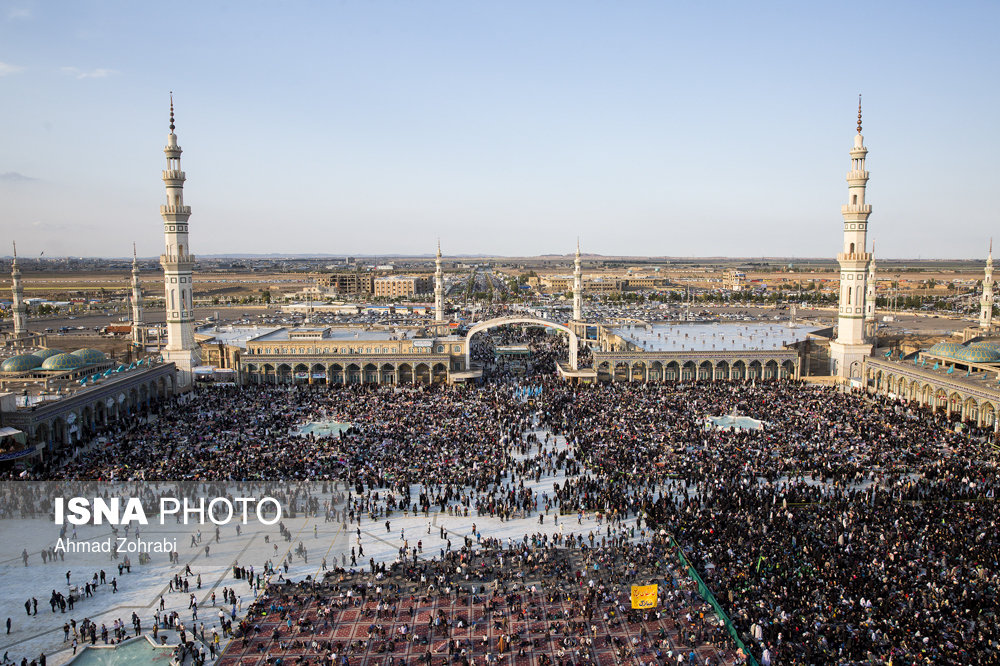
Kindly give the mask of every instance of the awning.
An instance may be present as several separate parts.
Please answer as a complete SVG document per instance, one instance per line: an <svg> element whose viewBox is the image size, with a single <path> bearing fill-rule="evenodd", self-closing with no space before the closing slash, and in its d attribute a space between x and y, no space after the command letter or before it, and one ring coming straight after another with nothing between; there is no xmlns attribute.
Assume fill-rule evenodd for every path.
<svg viewBox="0 0 1000 666"><path fill-rule="evenodd" d="M0 438L5 437L10 437L21 444L25 444L27 440L27 436L23 431L10 427L2 427L0 430Z"/></svg>

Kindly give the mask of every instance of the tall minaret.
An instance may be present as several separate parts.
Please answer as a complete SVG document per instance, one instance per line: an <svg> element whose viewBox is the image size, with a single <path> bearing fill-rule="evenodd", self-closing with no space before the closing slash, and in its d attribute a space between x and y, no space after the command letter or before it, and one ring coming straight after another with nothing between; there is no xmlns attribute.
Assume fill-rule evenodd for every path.
<svg viewBox="0 0 1000 666"><path fill-rule="evenodd" d="M877 327L875 310L876 302L876 280L875 271L876 267L875 262L875 245L873 241L873 245L866 282L867 280L865 299L865 326L867 330L868 340L876 345Z"/></svg>
<svg viewBox="0 0 1000 666"><path fill-rule="evenodd" d="M992 324L993 304L994 300L993 285L992 238L990 241L988 257L985 269L985 273L983 283L983 293L981 299L980 328L987 331L991 329Z"/></svg>
<svg viewBox="0 0 1000 666"><path fill-rule="evenodd" d="M582 310L582 293L583 289L580 248L578 239L574 263L573 300L573 321L579 322L583 321Z"/></svg>
<svg viewBox="0 0 1000 666"><path fill-rule="evenodd" d="M137 258L135 243L133 245L133 260L131 277L132 295L132 341L134 345L141 345L145 343L143 332L144 324L143 320L142 291L140 281L140 273Z"/></svg>
<svg viewBox="0 0 1000 666"><path fill-rule="evenodd" d="M837 339L830 344L832 374L844 378L860 378L863 359L871 352L872 346L865 339L864 323L868 265L872 257L866 250L868 220L872 207L865 202L866 185L869 178L865 165L867 150L864 145L861 118L861 99L859 95L857 130L850 153L851 169L847 175L849 202L842 207L844 241L842 251L837 257L840 268L840 286Z"/></svg>
<svg viewBox="0 0 1000 666"><path fill-rule="evenodd" d="M23 299L23 288L21 282L21 273L17 265L16 242L13 245L13 256L11 277L12 279L12 297L13 331L14 337L18 339L27 334L27 313L26 306Z"/></svg>
<svg viewBox="0 0 1000 666"><path fill-rule="evenodd" d="M166 317L168 342L163 352L164 361L176 363L179 388L185 389L191 386L193 379L193 368L200 364L200 356L194 337L194 331L192 270L195 258L190 252L188 241L188 221L191 209L183 203L183 187L186 177L181 168L180 158L182 151L178 144L175 132L173 103L171 95L168 143L164 149L168 168L161 173L166 187L167 203L159 208L164 222L165 254L161 255L160 262L164 272Z"/></svg>
<svg viewBox="0 0 1000 666"><path fill-rule="evenodd" d="M439 239L438 242L436 260L434 293L435 297L435 321L439 323L445 321L444 302L444 290L442 264L442 257L440 243Z"/></svg>

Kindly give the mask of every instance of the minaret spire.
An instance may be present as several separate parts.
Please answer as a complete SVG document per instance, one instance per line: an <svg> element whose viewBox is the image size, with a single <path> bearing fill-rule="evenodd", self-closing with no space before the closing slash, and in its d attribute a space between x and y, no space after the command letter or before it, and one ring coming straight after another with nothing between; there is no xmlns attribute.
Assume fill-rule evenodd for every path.
<svg viewBox="0 0 1000 666"><path fill-rule="evenodd" d="M438 238L435 265L435 283L434 287L435 301L435 322L439 323L444 322L445 318L444 305L444 291L441 248L440 243L440 238Z"/></svg>
<svg viewBox="0 0 1000 666"><path fill-rule="evenodd" d="M850 152L851 168L847 175L848 191L848 201L841 209L843 220L843 247L837 258L840 268L840 286L837 337L831 344L831 373L843 379L860 378L863 360L873 348L865 334L865 320L870 316L874 321L874 267L869 265L873 256L866 251L868 223L872 208L865 200L866 190L869 174L865 166L867 151L861 131L861 98L859 94L859 104L857 130Z"/></svg>
<svg viewBox="0 0 1000 666"><path fill-rule="evenodd" d="M145 344L145 332L143 318L143 297L140 279L140 271L137 260L137 253L135 241L133 243L133 259L131 279L132 295L131 301L132 309L132 341L134 345L141 346Z"/></svg>
<svg viewBox="0 0 1000 666"><path fill-rule="evenodd" d="M27 309L23 299L23 286L21 282L21 273L17 264L16 242L13 242L13 255L11 275L12 281L12 303L13 325L13 332L15 339L19 339L28 333L27 328Z"/></svg>
<svg viewBox="0 0 1000 666"><path fill-rule="evenodd" d="M983 293L981 299L980 328L985 331L989 331L992 327L993 303L994 303L993 280L992 238L990 238L988 256L984 272L983 287Z"/></svg>
<svg viewBox="0 0 1000 666"><path fill-rule="evenodd" d="M578 236L574 263L573 286L573 321L583 321L582 310L582 290L583 292L581 259L579 238Z"/></svg>
<svg viewBox="0 0 1000 666"><path fill-rule="evenodd" d="M868 339L874 344L876 340L877 330L875 306L876 304L876 290L877 284L876 280L875 249L874 241L873 243L866 281L865 306L865 319Z"/></svg>
<svg viewBox="0 0 1000 666"><path fill-rule="evenodd" d="M164 273L167 334L167 344L163 352L164 360L176 364L179 390L186 390L191 386L193 379L193 368L200 364L200 355L194 336L193 292L192 275L195 258L190 252L188 226L191 208L183 202L183 187L187 176L181 169L181 158L182 150L178 144L175 130L173 101L171 92L170 113L170 131L164 152L167 160L167 168L161 173L166 189L166 204L159 207L164 224L165 252L159 259Z"/></svg>

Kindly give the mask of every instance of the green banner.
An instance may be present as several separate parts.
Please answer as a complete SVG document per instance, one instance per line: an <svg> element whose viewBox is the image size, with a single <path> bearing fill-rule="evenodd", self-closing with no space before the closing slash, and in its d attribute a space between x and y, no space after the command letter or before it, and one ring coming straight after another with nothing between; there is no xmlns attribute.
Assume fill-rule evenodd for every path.
<svg viewBox="0 0 1000 666"><path fill-rule="evenodd" d="M752 666L759 666L759 663L740 638L737 629L696 570L690 563L684 555L681 548L671 536L669 541L675 550L679 561L691 579L695 581L698 587L698 591L704 600L711 605L720 621L724 624L727 631L738 647L746 656L746 663Z"/></svg>

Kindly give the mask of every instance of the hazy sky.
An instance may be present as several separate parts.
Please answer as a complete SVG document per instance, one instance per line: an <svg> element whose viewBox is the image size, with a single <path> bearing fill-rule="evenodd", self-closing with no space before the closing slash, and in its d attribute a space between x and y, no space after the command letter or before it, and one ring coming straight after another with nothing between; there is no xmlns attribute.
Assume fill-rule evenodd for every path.
<svg viewBox="0 0 1000 666"><path fill-rule="evenodd" d="M446 253L540 254L570 252L579 234L585 252L635 255L832 256L838 248L858 93L864 93L864 132L869 152L871 231L879 255L889 257L981 257L1000 217L1000 77L1000 2L766 2L371 0L316 2L0 2L0 238L15 238L24 254L127 256L133 240L147 257L162 251L163 154L168 122L168 91L174 90L194 253L259 252L376 254L432 252L438 235Z"/></svg>

